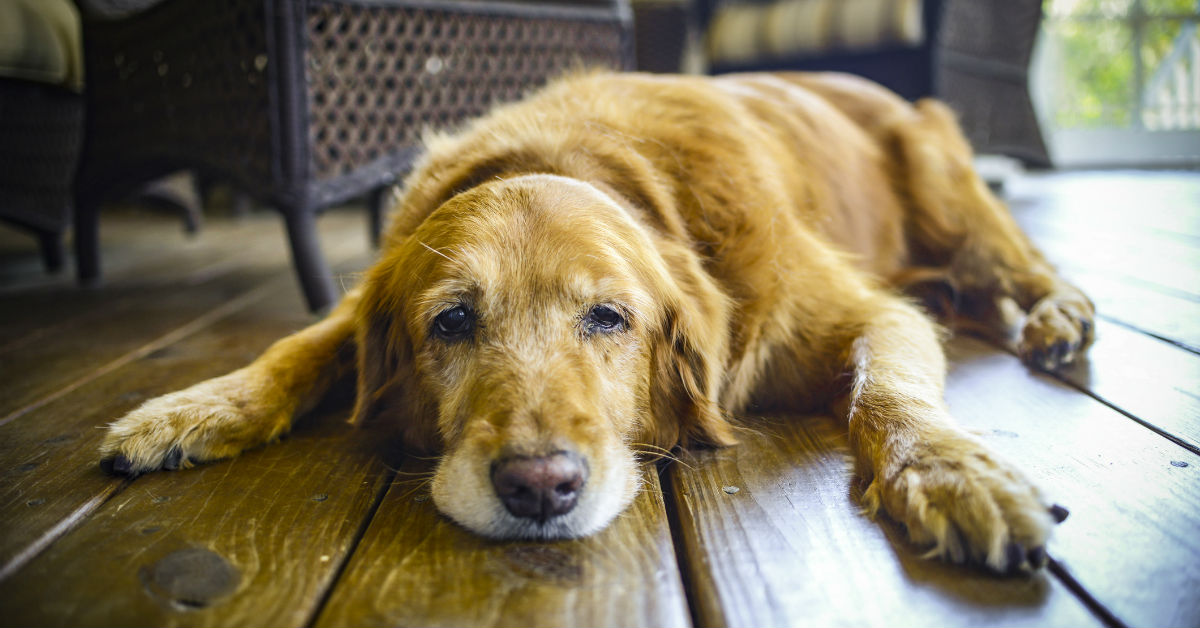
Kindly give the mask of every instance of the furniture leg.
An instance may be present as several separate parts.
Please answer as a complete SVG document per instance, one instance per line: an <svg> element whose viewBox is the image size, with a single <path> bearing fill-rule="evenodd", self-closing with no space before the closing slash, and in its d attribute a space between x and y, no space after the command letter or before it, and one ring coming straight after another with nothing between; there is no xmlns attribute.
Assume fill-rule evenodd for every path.
<svg viewBox="0 0 1200 628"><path fill-rule="evenodd" d="M285 209L284 216L295 269L309 307L313 312L323 310L337 301L339 296L334 284L332 272L321 252L316 230L316 219L315 212L305 209Z"/></svg>

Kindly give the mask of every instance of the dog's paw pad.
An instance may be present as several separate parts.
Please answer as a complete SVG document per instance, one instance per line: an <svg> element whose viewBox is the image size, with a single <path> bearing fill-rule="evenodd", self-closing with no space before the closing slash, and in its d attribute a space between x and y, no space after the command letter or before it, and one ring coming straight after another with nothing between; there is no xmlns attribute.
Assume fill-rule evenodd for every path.
<svg viewBox="0 0 1200 628"><path fill-rule="evenodd" d="M1084 300L1051 296L1041 300L1031 309L1021 333L1018 350L1021 359L1032 367L1049 371L1071 363L1081 356L1094 339L1091 305Z"/></svg>
<svg viewBox="0 0 1200 628"><path fill-rule="evenodd" d="M888 478L877 478L868 492L878 496L890 517L904 524L913 543L932 547L925 556L942 558L951 562L980 564L1000 574L1028 573L1044 567L1048 560L1045 547L1052 528L1065 509L1043 505L1037 490L1014 469L983 451L971 451L964 454L944 455L930 454L916 455ZM864 495L868 508L871 502L870 495ZM950 447L962 453L963 447Z"/></svg>
<svg viewBox="0 0 1200 628"><path fill-rule="evenodd" d="M191 388L152 399L110 425L101 450L101 468L110 474L132 476L161 469L174 470L190 467L194 463L224 458L278 436L288 425L290 414L284 409L272 409L254 401L264 395L262 386L246 386L241 374L234 374L201 383Z"/></svg>

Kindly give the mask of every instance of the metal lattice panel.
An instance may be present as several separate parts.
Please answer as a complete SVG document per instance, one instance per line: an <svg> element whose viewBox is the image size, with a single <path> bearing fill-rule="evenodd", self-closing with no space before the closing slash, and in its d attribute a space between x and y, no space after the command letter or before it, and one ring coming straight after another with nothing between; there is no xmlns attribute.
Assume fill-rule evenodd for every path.
<svg viewBox="0 0 1200 628"><path fill-rule="evenodd" d="M423 129L445 127L486 111L494 103L514 100L549 78L575 67L621 66L627 57L622 24L613 20L582 20L548 15L540 16L474 14L419 7L320 4L310 7L307 18L309 37L305 69L308 87L310 156L310 172L315 179L335 178L418 140Z"/></svg>
<svg viewBox="0 0 1200 628"><path fill-rule="evenodd" d="M137 155L146 162L157 160L211 166L247 179L271 180L268 80L269 62L263 0L214 0L201 3L173 2L150 8L142 19L129 22L95 23L89 27L94 34L87 40L88 86L93 115L90 153L100 155ZM95 160L90 178L105 178L103 160Z"/></svg>
<svg viewBox="0 0 1200 628"><path fill-rule="evenodd" d="M0 197L4 201L0 209L0 216L12 219L26 226L49 231L59 232L65 229L71 200L71 186L82 137L83 106L80 96L68 91L21 81L0 80Z"/></svg>
<svg viewBox="0 0 1200 628"><path fill-rule="evenodd" d="M994 62L1025 69L1029 63L1033 40L1036 35L1041 16L1041 0L950 0L946 3L942 17L939 43L945 49Z"/></svg>

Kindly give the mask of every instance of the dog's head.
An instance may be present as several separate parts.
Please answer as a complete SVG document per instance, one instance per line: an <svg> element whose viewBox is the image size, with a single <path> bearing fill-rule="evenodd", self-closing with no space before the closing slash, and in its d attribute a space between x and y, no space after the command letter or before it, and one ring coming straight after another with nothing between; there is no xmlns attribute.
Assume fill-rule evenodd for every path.
<svg viewBox="0 0 1200 628"><path fill-rule="evenodd" d="M732 443L730 428L715 403L726 353L728 304L688 249L668 241L634 219L630 211L591 184L557 176L533 175L482 184L447 200L410 235L391 246L366 276L359 308L357 421L385 421L400 426L408 445L442 454L431 488L438 509L474 532L500 538L558 538L588 535L602 528L631 501L638 489L637 452L689 442Z"/></svg>

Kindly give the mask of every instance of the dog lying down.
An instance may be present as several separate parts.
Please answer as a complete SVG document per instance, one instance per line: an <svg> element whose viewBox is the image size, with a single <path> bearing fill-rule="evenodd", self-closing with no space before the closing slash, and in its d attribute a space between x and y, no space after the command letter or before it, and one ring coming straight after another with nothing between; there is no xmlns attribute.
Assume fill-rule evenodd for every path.
<svg viewBox="0 0 1200 628"><path fill-rule="evenodd" d="M936 324L899 291L918 286L953 295L954 312L1013 333L1023 361L1048 370L1077 359L1091 342L1093 306L1080 291L1057 276L972 169L972 155L947 107L928 99L913 106L872 83L840 74L735 75L713 78L594 73L564 78L517 104L500 107L456 134L432 138L396 206L380 258L326 319L278 342L247 367L148 402L111 425L101 451L105 469L131 475L223 458L277 438L340 377L356 370L357 396L352 422L396 425L406 446L441 455L431 489L437 509L463 526L487 537L551 539L589 535L604 528L638 492L637 450L736 444L731 415L750 412L832 410L845 419L868 512L885 511L933 554L1007 571L1036 569L1046 563L1045 544L1062 509L1047 504L1023 474L954 424L943 399L945 361ZM1003 329L996 313L1007 300L1028 313L1019 329Z"/></svg>

